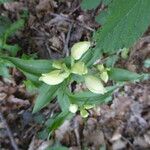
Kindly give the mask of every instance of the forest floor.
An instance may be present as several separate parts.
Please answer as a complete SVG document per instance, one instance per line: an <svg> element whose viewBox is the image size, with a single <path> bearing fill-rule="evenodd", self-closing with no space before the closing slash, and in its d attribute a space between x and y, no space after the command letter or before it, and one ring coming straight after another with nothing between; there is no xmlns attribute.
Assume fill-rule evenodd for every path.
<svg viewBox="0 0 150 150"><path fill-rule="evenodd" d="M45 146L50 146L58 142L72 150L82 150L82 149L97 150L150 150L150 81L137 82L133 83L128 83L120 89L116 90L112 97L112 101L108 104L104 104L90 111L89 117L85 120L78 114L71 120L64 123L52 136L50 140L46 140L48 135L43 131L46 120L51 116L60 110L58 105L55 101L47 106L45 109L33 115L32 110L35 102L36 94L30 93L25 87L24 83L25 77L21 72L14 68L10 69L11 78L9 79L0 77L0 150L13 150L13 145L16 144L19 150L44 150ZM105 6L100 6L95 10L84 12L80 7L81 0L55 1L57 0L19 0L16 2L5 3L4 5L0 5L0 14L8 17L13 21L19 19L22 13L28 11L25 28L18 32L10 39L10 43L17 43L21 46L22 50L18 53L18 57L24 54L45 59L58 58L63 57L68 49L75 43L79 41L88 40L92 37L92 33L100 26L94 19L98 11L100 11ZM142 72L146 73L150 72L150 69L145 68L143 64L144 60L150 57L150 30L149 29L143 36L131 49L129 56L126 60L119 60L116 65L129 70L140 73Z"/></svg>

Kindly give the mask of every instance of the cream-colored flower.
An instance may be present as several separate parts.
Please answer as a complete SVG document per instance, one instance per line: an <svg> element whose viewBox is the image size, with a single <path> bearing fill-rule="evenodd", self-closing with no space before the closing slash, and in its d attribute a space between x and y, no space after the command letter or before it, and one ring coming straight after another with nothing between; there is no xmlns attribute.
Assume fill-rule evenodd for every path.
<svg viewBox="0 0 150 150"><path fill-rule="evenodd" d="M90 48L91 44L89 41L82 41L84 42L79 42L73 45L73 47L71 49L71 55L75 60L79 60L86 51Z"/></svg>
<svg viewBox="0 0 150 150"><path fill-rule="evenodd" d="M39 79L41 81L45 82L47 84L52 85L56 85L62 82L68 77L70 73L68 72L62 72L62 70L55 70L49 73L43 74L42 75Z"/></svg>
<svg viewBox="0 0 150 150"><path fill-rule="evenodd" d="M75 113L76 113L78 109L78 105L74 104L70 104L69 109L70 112Z"/></svg>
<svg viewBox="0 0 150 150"><path fill-rule="evenodd" d="M107 71L105 71L100 74L100 78L106 83L108 82L109 77Z"/></svg>
<svg viewBox="0 0 150 150"><path fill-rule="evenodd" d="M54 60L52 66L57 69L62 69L62 62L58 60Z"/></svg>
<svg viewBox="0 0 150 150"><path fill-rule="evenodd" d="M90 104L85 104L84 107L86 109L91 109L95 107L94 103L92 106L92 104L88 105Z"/></svg>
<svg viewBox="0 0 150 150"><path fill-rule="evenodd" d="M101 72L105 71L103 70L105 69L103 64L99 64L98 66L97 64L97 69Z"/></svg>
<svg viewBox="0 0 150 150"><path fill-rule="evenodd" d="M105 93L105 89L99 78L96 77L91 75L89 75L85 77L85 83L87 87L91 92L99 94L104 94Z"/></svg>
<svg viewBox="0 0 150 150"><path fill-rule="evenodd" d="M85 63L81 62L79 62L75 63L72 67L71 72L75 74L82 75L87 74L88 70L86 66L85 67Z"/></svg>
<svg viewBox="0 0 150 150"><path fill-rule="evenodd" d="M87 118L89 115L88 111L84 109L82 109L80 110L80 114L83 118Z"/></svg>

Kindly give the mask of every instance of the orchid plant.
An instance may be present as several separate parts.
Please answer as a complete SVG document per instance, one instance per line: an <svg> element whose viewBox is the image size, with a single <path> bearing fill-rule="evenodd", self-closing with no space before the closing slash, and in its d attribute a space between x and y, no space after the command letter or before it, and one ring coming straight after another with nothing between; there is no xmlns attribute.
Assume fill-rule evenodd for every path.
<svg viewBox="0 0 150 150"><path fill-rule="evenodd" d="M57 85L63 82L67 79L73 74L75 74L83 77L85 85L86 85L87 89L88 89L92 92L98 94L103 94L107 91L106 90L103 83L107 83L108 79L108 75L107 70L109 70L109 68L104 68L104 66L103 64L99 65L97 65L96 69L97 75L94 75L87 67L85 63L80 60L84 53L88 51L91 45L92 44L88 41L82 41L84 42L79 42L73 45L73 46L71 49L71 66L69 69L66 64L58 60L53 62L52 67L53 65L54 70L48 73L42 74L42 76L38 79L49 85ZM90 109L94 107L94 105L85 105L80 111L82 117L87 117L88 115L88 111L87 113L86 109ZM69 112L75 113L78 109L78 105L76 104L70 104L69 110L71 111Z"/></svg>

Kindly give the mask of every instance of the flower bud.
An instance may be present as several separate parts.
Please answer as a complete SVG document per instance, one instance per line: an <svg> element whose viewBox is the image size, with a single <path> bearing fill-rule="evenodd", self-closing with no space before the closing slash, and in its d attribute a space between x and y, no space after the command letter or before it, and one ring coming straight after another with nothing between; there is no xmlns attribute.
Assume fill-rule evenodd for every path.
<svg viewBox="0 0 150 150"><path fill-rule="evenodd" d="M70 112L75 113L76 113L78 109L78 105L74 104L70 104L69 109Z"/></svg>
<svg viewBox="0 0 150 150"><path fill-rule="evenodd" d="M39 79L41 81L45 82L47 84L52 85L56 85L62 82L68 77L70 73L68 72L63 72L60 70L55 70L49 73L43 74L42 75Z"/></svg>
<svg viewBox="0 0 150 150"><path fill-rule="evenodd" d="M84 106L85 109L91 109L95 107L95 105L90 104L92 105L86 104Z"/></svg>
<svg viewBox="0 0 150 150"><path fill-rule="evenodd" d="M89 114L87 110L83 109L82 110L81 108L80 113L83 118L87 118Z"/></svg>
<svg viewBox="0 0 150 150"><path fill-rule="evenodd" d="M89 75L85 77L85 83L87 87L91 92L99 94L104 94L105 93L105 89L99 78L96 77L91 75Z"/></svg>
<svg viewBox="0 0 150 150"><path fill-rule="evenodd" d="M86 66L85 67L85 63L81 62L78 62L74 64L72 68L71 72L75 74L82 75L87 74L88 70Z"/></svg>
<svg viewBox="0 0 150 150"><path fill-rule="evenodd" d="M57 60L53 61L52 67L56 68L57 69L62 69L62 62Z"/></svg>
<svg viewBox="0 0 150 150"><path fill-rule="evenodd" d="M107 83L109 78L108 75L107 71L105 71L101 73L100 76L102 80L106 83Z"/></svg>
<svg viewBox="0 0 150 150"><path fill-rule="evenodd" d="M73 45L73 47L71 49L71 55L75 60L79 60L82 56L89 48L91 45L92 44L88 41L82 41L84 42L79 42Z"/></svg>
<svg viewBox="0 0 150 150"><path fill-rule="evenodd" d="M98 66L97 64L97 69L101 72L105 71L103 70L105 69L103 64L99 64Z"/></svg>

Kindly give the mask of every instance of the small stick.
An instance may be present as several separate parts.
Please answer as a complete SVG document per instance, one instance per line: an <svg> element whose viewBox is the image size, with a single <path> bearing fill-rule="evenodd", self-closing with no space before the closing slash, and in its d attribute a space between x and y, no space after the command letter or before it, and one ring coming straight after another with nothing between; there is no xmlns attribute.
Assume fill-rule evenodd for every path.
<svg viewBox="0 0 150 150"><path fill-rule="evenodd" d="M19 150L19 149L15 141L11 132L10 128L9 128L7 123L3 116L3 115L0 111L0 118L5 127L10 140L13 148L15 150Z"/></svg>
<svg viewBox="0 0 150 150"><path fill-rule="evenodd" d="M72 22L69 26L68 34L67 35L64 47L64 52L66 56L69 56L69 48L68 47L70 38L71 32L73 25L73 24Z"/></svg>
<svg viewBox="0 0 150 150"><path fill-rule="evenodd" d="M57 22L61 20L65 20L69 22L73 23L81 27L93 32L96 31L94 29L88 26L81 22L77 21L75 21L61 14L51 13L50 15L55 17L57 17L53 19L55 20L51 19L53 20L45 24L50 25Z"/></svg>

